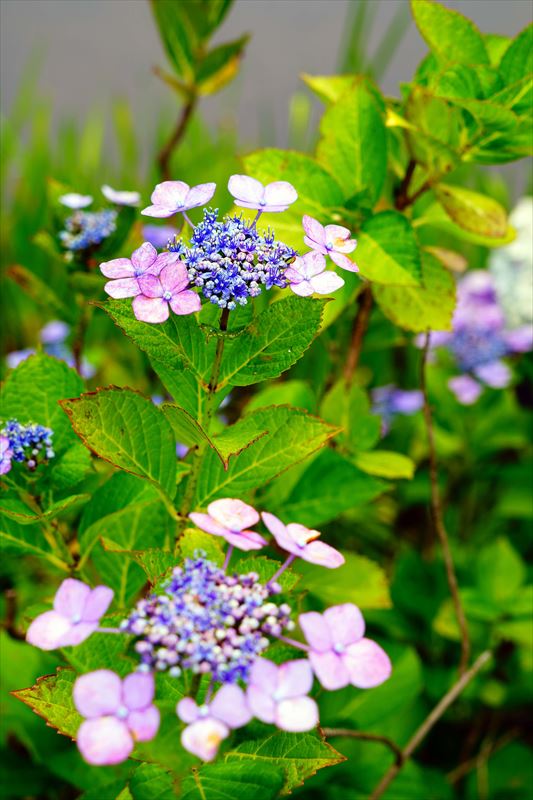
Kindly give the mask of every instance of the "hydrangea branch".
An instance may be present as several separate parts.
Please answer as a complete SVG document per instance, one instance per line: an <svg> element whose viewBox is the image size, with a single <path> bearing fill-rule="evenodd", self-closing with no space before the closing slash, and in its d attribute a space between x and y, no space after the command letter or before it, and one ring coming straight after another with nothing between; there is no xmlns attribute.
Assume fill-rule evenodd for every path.
<svg viewBox="0 0 533 800"><path fill-rule="evenodd" d="M358 310L354 319L350 344L344 371L344 378L347 386L351 385L355 371L358 365L364 336L368 327L373 302L372 289L368 283L362 290L358 299L359 305Z"/></svg>
<svg viewBox="0 0 533 800"><path fill-rule="evenodd" d="M476 676L490 659L492 655L492 651L484 651L476 660L469 670L465 672L440 701L419 727L401 752L401 761L396 763L391 766L371 795L369 800L379 800L400 771L403 766L438 721L455 701L466 687Z"/></svg>
<svg viewBox="0 0 533 800"><path fill-rule="evenodd" d="M468 665L471 647L467 623L459 592L459 588L447 533L444 522L442 505L438 482L438 466L432 415L427 386L426 374L431 332L427 331L421 361L421 376L420 381L424 399L423 410L428 440L429 452L429 472L431 492L431 510L434 527L442 548L446 571L447 579L461 636L461 657L459 667L459 674L463 675Z"/></svg>
<svg viewBox="0 0 533 800"><path fill-rule="evenodd" d="M157 160L163 180L168 180L171 178L170 165L170 161L175 150L178 146L184 136L197 103L197 98L195 94L191 94L184 106L178 119L177 124L171 136L159 153Z"/></svg>
<svg viewBox="0 0 533 800"><path fill-rule="evenodd" d="M404 760L404 756L400 747L388 737L356 730L344 728L327 728L322 728L322 732L326 738L340 737L351 738L380 743L388 747L395 754L395 765L401 766Z"/></svg>

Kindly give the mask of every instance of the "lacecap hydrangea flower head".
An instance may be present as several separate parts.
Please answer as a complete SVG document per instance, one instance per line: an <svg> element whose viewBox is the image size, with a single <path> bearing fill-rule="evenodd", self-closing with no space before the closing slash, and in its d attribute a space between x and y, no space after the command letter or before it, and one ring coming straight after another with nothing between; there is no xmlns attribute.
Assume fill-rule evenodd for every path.
<svg viewBox="0 0 533 800"><path fill-rule="evenodd" d="M12 470L13 462L22 463L30 472L34 472L40 463L46 463L55 456L52 440L54 432L49 428L36 423L22 424L17 419L11 419L4 423L0 422L0 474L6 474Z"/></svg>
<svg viewBox="0 0 533 800"><path fill-rule="evenodd" d="M330 225L325 227L308 216L303 217L304 241L313 249L301 257L293 248L278 240L271 229L260 232L256 225L264 213L282 213L298 198L297 190L287 181L277 181L264 185L250 176L234 175L229 178L228 188L238 207L257 211L251 222L240 214L230 214L220 219L217 209L205 208L201 222L194 226L186 212L206 205L212 198L217 186L212 182L191 187L183 181L166 181L157 185L151 197L152 204L140 212L146 216L165 219L180 213L188 225L189 237L172 235L164 252L159 254L153 244L160 246L173 228L145 226L147 241L131 255L131 259L119 258L100 264L101 272L110 279L104 290L113 298L133 297L133 312L138 320L150 323L164 323L171 314L183 315L200 311L202 299L230 312L265 291L290 288L296 295L331 294L345 283L334 271L326 271L326 255L345 270L358 271L346 254L352 252L356 244L345 227Z"/></svg>
<svg viewBox="0 0 533 800"><path fill-rule="evenodd" d="M449 380L448 385L459 401L466 405L475 403L485 386L493 388L504 388L509 385L512 376L510 368L503 358L512 355L529 351L533 346L533 328L528 324L513 328L509 327L497 295L493 277L487 270L475 270L467 273L459 280L457 288L457 305L454 313L452 332L432 332L430 339L431 350L442 346L450 353L460 373ZM420 346L423 340L420 336L416 341Z"/></svg>
<svg viewBox="0 0 533 800"><path fill-rule="evenodd" d="M362 613L351 603L331 607L322 614L307 611L296 620L291 605L280 597L283 589L278 580L290 564L300 558L333 571L345 562L341 553L320 539L320 532L296 523L286 524L268 511L260 515L253 507L234 497L212 502L205 511L190 514L197 527L228 542L224 565L218 566L201 551L174 568L170 577L155 592L140 600L116 629L99 626L112 600L113 592L103 585L93 589L78 580L67 578L58 589L52 610L39 615L30 626L27 636L29 643L46 650L80 644L96 631L126 636L125 649L132 642L139 661L137 669L123 679L110 669L100 669L77 677L73 691L74 704L84 720L77 734L77 746L87 762L97 765L115 764L128 758L137 743L155 738L160 724L155 677L160 672L183 682L192 694L180 700L175 711L182 723L181 746L206 762L216 757L221 742L254 718L290 732L309 731L319 723L317 700L310 696L315 680L324 689L333 690L350 685L367 690L387 680L392 670L388 656L376 642L366 637ZM258 551L270 543L286 552L286 558L269 580L262 581L258 573L229 568L234 549ZM280 664L269 659L269 648L277 641L294 648L294 656ZM273 541L253 529L262 519ZM294 639L299 626L302 635Z"/></svg>

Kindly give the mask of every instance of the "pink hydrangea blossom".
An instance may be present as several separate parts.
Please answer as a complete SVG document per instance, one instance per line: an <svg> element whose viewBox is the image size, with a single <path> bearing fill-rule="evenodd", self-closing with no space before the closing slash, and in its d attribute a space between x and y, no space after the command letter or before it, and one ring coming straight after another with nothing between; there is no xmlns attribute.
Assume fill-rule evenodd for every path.
<svg viewBox="0 0 533 800"><path fill-rule="evenodd" d="M208 514L195 512L189 515L193 522L201 529L208 533L222 537L230 544L244 551L261 549L267 544L266 540L257 533L248 529L259 521L260 517L256 510L239 499L224 498L213 502L208 505Z"/></svg>
<svg viewBox="0 0 533 800"><path fill-rule="evenodd" d="M314 250L330 257L336 265L348 271L359 272L357 265L348 258L346 254L354 251L357 245L357 241L351 238L351 232L345 227L331 224L324 226L312 217L304 214L303 223L305 234L304 240L306 244Z"/></svg>
<svg viewBox="0 0 533 800"><path fill-rule="evenodd" d="M171 310L178 315L185 315L197 312L201 307L200 297L194 291L187 289L189 282L186 266L181 262L177 261L162 268L159 276L147 274L138 279L141 291L133 300L133 309L136 319L151 323L164 323L168 318Z"/></svg>
<svg viewBox="0 0 533 800"><path fill-rule="evenodd" d="M247 690L248 705L254 716L266 723L274 724L281 729L292 732L300 732L310 730L318 724L318 710L315 701L307 696L312 687L313 679L312 669L308 661L304 659L289 661L279 666L264 658L259 658L254 662L250 674L250 680Z"/></svg>
<svg viewBox="0 0 533 800"><path fill-rule="evenodd" d="M119 258L100 264L100 269L103 275L112 279L106 283L104 288L107 294L114 298L134 297L141 293L139 279L147 275L158 276L164 267L178 262L177 254L165 252L159 255L151 243L146 242L133 252L131 258Z"/></svg>
<svg viewBox="0 0 533 800"><path fill-rule="evenodd" d="M133 750L136 741L149 741L156 735L160 721L159 711L152 703L154 695L154 679L151 673L132 673L123 680L115 673L109 670L103 669L80 676L74 684L73 695L75 705L80 714L86 718L77 732L77 745L84 759L91 765L110 765L119 763L127 759Z"/></svg>
<svg viewBox="0 0 533 800"><path fill-rule="evenodd" d="M235 205L264 212L283 212L298 199L298 195L294 187L288 181L277 181L264 185L260 181L245 175L234 175L229 178L228 189L235 200Z"/></svg>
<svg viewBox="0 0 533 800"><path fill-rule="evenodd" d="M359 688L372 688L382 683L390 677L392 667L389 658L385 652L376 642L364 637L365 625L361 612L355 605L349 603L329 608L322 614L310 612L300 615L299 622L310 648L308 656L316 676L324 688L331 690L339 689L351 684Z"/></svg>
<svg viewBox="0 0 533 800"><path fill-rule="evenodd" d="M183 213L193 208L205 205L213 197L216 187L215 183L200 184L193 187L182 181L164 181L156 186L151 196L152 205L142 210L141 214L152 217L161 218L170 217L177 213Z"/></svg>
<svg viewBox="0 0 533 800"><path fill-rule="evenodd" d="M252 714L248 706L244 691L238 686L225 683L210 702L200 706L191 698L184 698L178 704L176 710L178 717L188 725L181 734L181 741L184 748L205 761L211 761L216 755L221 741L227 737L231 730L245 725L252 719Z"/></svg>
<svg viewBox="0 0 533 800"><path fill-rule="evenodd" d="M89 206L93 201L93 197L89 195L84 195L72 192L60 196L58 199L61 204L73 210L78 210Z"/></svg>
<svg viewBox="0 0 533 800"><path fill-rule="evenodd" d="M344 285L344 280L333 271L326 271L326 259L320 252L312 251L301 257L297 257L290 267L286 270L285 275L290 284L291 291L300 296L309 296L315 293L324 295L332 293Z"/></svg>
<svg viewBox="0 0 533 800"><path fill-rule="evenodd" d="M139 204L141 197L139 192L135 191L115 190L111 186L104 184L101 188L102 193L107 200L115 205L126 206L136 206Z"/></svg>
<svg viewBox="0 0 533 800"><path fill-rule="evenodd" d="M317 541L321 535L319 531L309 529L298 523L291 523L284 525L277 517L270 513L264 511L261 516L266 526L273 536L280 547L294 556L315 564L330 568L340 567L345 561L344 556L337 550L323 542Z"/></svg>
<svg viewBox="0 0 533 800"><path fill-rule="evenodd" d="M113 590L105 586L97 586L94 590L79 580L68 578L60 586L54 598L54 609L39 615L31 624L27 632L26 638L29 643L43 650L50 650L62 647L78 645L98 629L100 619L106 612L113 598Z"/></svg>

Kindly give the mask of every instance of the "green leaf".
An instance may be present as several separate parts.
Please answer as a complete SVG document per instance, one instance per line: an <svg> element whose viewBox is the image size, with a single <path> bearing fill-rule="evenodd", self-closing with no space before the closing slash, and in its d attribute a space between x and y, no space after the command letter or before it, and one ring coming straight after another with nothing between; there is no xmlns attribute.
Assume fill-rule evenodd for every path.
<svg viewBox="0 0 533 800"><path fill-rule="evenodd" d="M299 210L300 246L303 241L304 232L301 226L301 214L306 213L312 213L312 207L323 209L329 206L341 206L343 201L343 194L339 185L328 171L320 164L311 157L297 152L271 148L257 151L245 156L243 160L247 173L264 183L279 180L286 180L293 184L298 191L299 199L295 207Z"/></svg>
<svg viewBox="0 0 533 800"><path fill-rule="evenodd" d="M196 82L199 86L199 94L206 95L215 93L233 80L237 73L242 59L245 47L249 39L247 34L238 39L218 46L213 49L201 60L196 69Z"/></svg>
<svg viewBox="0 0 533 800"><path fill-rule="evenodd" d="M374 296L386 316L399 326L415 332L422 332L430 328L436 330L450 330L455 303L455 284L452 276L432 254L425 252L422 258L422 280L422 287L374 286Z"/></svg>
<svg viewBox="0 0 533 800"><path fill-rule="evenodd" d="M311 413L314 411L316 401L313 393L311 389L305 381L297 380L291 380L287 381L279 382L260 389L247 404L245 408L245 414L255 410L266 406L278 404L283 405L287 404L295 407L304 409Z"/></svg>
<svg viewBox="0 0 533 800"><path fill-rule="evenodd" d="M385 178L387 166L387 138L383 110L378 104L365 79L361 78L331 106L327 108L322 118L320 128L321 137L317 149L317 160L327 168L338 182L344 192L346 198L357 197L363 203L372 206L380 196Z"/></svg>
<svg viewBox="0 0 533 800"><path fill-rule="evenodd" d="M434 54L444 63L455 62L466 65L475 64L488 64L489 60L482 36L472 21L464 17L459 13L431 0L411 0L411 6L414 20L422 36Z"/></svg>
<svg viewBox="0 0 533 800"><path fill-rule="evenodd" d="M414 475L415 465L413 461L405 455L394 452L377 450L372 452L360 453L355 457L355 464L362 470L368 474L391 479L412 479Z"/></svg>
<svg viewBox="0 0 533 800"><path fill-rule="evenodd" d="M155 368L160 364L175 373L174 379L178 381L180 372L185 368L194 372L197 377L201 379L209 372L217 345L213 336L208 342L199 325L195 315L179 316L173 315L163 324L155 325L138 321L134 315L129 300L112 300L100 306L134 343L147 353ZM180 398L176 397L177 404L184 405Z"/></svg>
<svg viewBox="0 0 533 800"><path fill-rule="evenodd" d="M455 223L439 203L433 203L425 210L424 215L416 220L417 227L428 225L445 231L451 234L461 241L467 241L487 247L495 248L504 246L514 240L516 236L516 232L512 226L508 225L505 235L500 238L491 237L472 232L461 226Z"/></svg>
<svg viewBox="0 0 533 800"><path fill-rule="evenodd" d="M524 562L508 540L500 537L480 551L476 561L477 585L485 597L493 603L502 604L510 604L510 609L513 610L513 598L525 580L526 570Z"/></svg>
<svg viewBox="0 0 533 800"><path fill-rule="evenodd" d="M133 390L112 387L83 395L79 398L65 401L61 404L69 416L75 431L85 444L101 458L132 474L148 480L157 487L165 498L172 499L176 490L176 464L175 437L172 429L161 410L148 399Z"/></svg>
<svg viewBox="0 0 533 800"><path fill-rule="evenodd" d="M234 768L240 768L245 764L251 768L258 768L264 765L274 767L284 775L283 789L282 794L288 794L319 770L343 762L345 758L322 739L315 735L309 733L297 734L278 731L263 738L244 742L224 754L225 764Z"/></svg>
<svg viewBox="0 0 533 800"><path fill-rule="evenodd" d="M155 19L167 56L179 75L187 82L192 82L194 77L194 50L198 42L198 33L187 12L188 3L177 3L172 0L151 0L151 6Z"/></svg>
<svg viewBox="0 0 533 800"><path fill-rule="evenodd" d="M74 739L82 719L74 707L72 696L72 690L76 675L72 670L58 668L56 674L39 678L34 686L13 692L14 696L30 707L36 713L45 719L48 724L57 729L59 733Z"/></svg>
<svg viewBox="0 0 533 800"><path fill-rule="evenodd" d="M342 380L334 384L324 397L320 409L320 414L326 421L339 426L343 429L337 438L339 442L354 451L367 450L374 446L380 438L381 421L378 415L370 413L370 404L367 394L358 386L352 385L347 389L344 381Z"/></svg>
<svg viewBox="0 0 533 800"><path fill-rule="evenodd" d="M299 360L319 332L325 301L320 299L304 299L292 296L274 303L256 317L254 321L238 336L227 339L221 366L218 387L223 388L228 384L235 386L245 386L278 376Z"/></svg>
<svg viewBox="0 0 533 800"><path fill-rule="evenodd" d="M53 519L57 517L74 505L78 503L87 501L91 496L87 494L80 494L68 497L53 503L40 514L36 513L35 510L28 506L19 497L3 495L0 501L0 512L13 519L22 525L30 524L42 520Z"/></svg>
<svg viewBox="0 0 533 800"><path fill-rule="evenodd" d="M346 561L341 567L330 570L302 561L298 564L298 571L303 574L304 581L313 595L319 599L324 606L332 605L342 602L351 602L363 609L377 609L390 608L391 604L388 581L383 568L375 562L363 556L347 551L342 551Z"/></svg>
<svg viewBox="0 0 533 800"><path fill-rule="evenodd" d="M421 86L414 85L410 93L406 104L405 115L410 127L407 132L409 146L415 160L425 166L430 174L439 175L451 170L460 163L460 150L463 143L461 137L464 124L461 110L444 98L436 97L433 91Z"/></svg>
<svg viewBox="0 0 533 800"><path fill-rule="evenodd" d="M47 559L51 563L63 570L69 571L68 565L60 560L53 552L43 533L40 525L23 525L4 515L0 514L0 551L25 555L32 555Z"/></svg>
<svg viewBox="0 0 533 800"><path fill-rule="evenodd" d="M236 455L266 433L266 431L258 431L252 428L249 433L244 426L230 426L224 429L220 434L213 436L208 436L196 421L182 408L169 404L162 404L161 409L171 424L178 441L191 447L207 443L217 454L226 468L230 457Z"/></svg>
<svg viewBox="0 0 533 800"><path fill-rule="evenodd" d="M267 430L268 434L260 438L232 460L226 472L213 450L208 452L203 461L196 490L195 508L203 507L218 497L230 496L238 497L254 488L264 485L270 480L323 446L331 436L335 435L336 429L319 419L311 416L300 410L281 406L264 408L251 413L237 423L233 428L241 427L247 431L256 430L260 431Z"/></svg>
<svg viewBox="0 0 533 800"><path fill-rule="evenodd" d="M133 653L133 657L126 652L127 643L132 641L133 637L129 637L123 634L119 635L95 632L88 639L77 646L61 648L61 652L70 665L79 673L83 673L105 668L113 670L123 678L138 666L138 660ZM115 615L111 617L113 623L118 625L122 618Z"/></svg>
<svg viewBox="0 0 533 800"><path fill-rule="evenodd" d="M57 401L77 395L83 390L83 382L78 373L63 362L41 353L31 356L20 364L16 369L9 373L0 396L0 419L6 420L14 417L23 424L33 422L49 427L54 431L53 444L57 457L78 441Z"/></svg>
<svg viewBox="0 0 533 800"><path fill-rule="evenodd" d="M408 220L397 211L386 211L373 216L364 224L358 237L357 262L362 275L370 281L386 285L416 286L420 284L421 276L420 254L416 235Z"/></svg>
<svg viewBox="0 0 533 800"><path fill-rule="evenodd" d="M142 764L134 770L129 781L129 789L133 800L175 800L176 796L173 787L173 779L171 774L157 765L149 764Z"/></svg>
<svg viewBox="0 0 533 800"><path fill-rule="evenodd" d="M519 81L533 72L533 25L530 24L510 43L502 58L498 70L508 85Z"/></svg>
<svg viewBox="0 0 533 800"><path fill-rule="evenodd" d="M115 474L95 492L91 501L85 508L79 527L80 566L82 567L91 555L101 578L113 588L122 607L135 596L145 581L143 572L144 564L138 560L142 555L139 551L152 548L172 548L174 536L174 525L163 504L156 487L123 471Z"/></svg>
<svg viewBox="0 0 533 800"><path fill-rule="evenodd" d="M308 87L325 103L336 103L342 95L345 94L354 82L354 75L312 76L304 73L301 77Z"/></svg>
<svg viewBox="0 0 533 800"><path fill-rule="evenodd" d="M488 238L501 239L507 235L508 229L508 224L506 212L499 203L486 195L482 195L460 187L440 183L435 189L435 194L449 216L456 224L477 235Z"/></svg>
<svg viewBox="0 0 533 800"><path fill-rule="evenodd" d="M220 763L216 764L206 764L184 779L181 789L180 800L227 800L235 798L242 800L273 800L278 797L283 784L283 775L274 765L260 763L249 763L237 764Z"/></svg>
<svg viewBox="0 0 533 800"><path fill-rule="evenodd" d="M313 528L337 518L347 510L364 505L372 500L386 489L386 484L364 473L336 451L326 448L319 453L304 470L296 484L285 494L275 496L272 502L272 510L282 516L285 522L297 522Z"/></svg>

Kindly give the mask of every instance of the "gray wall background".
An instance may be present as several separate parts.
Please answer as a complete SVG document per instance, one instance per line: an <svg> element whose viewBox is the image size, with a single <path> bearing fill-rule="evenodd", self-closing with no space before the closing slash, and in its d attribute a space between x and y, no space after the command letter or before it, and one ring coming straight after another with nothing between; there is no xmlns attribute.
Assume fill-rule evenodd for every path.
<svg viewBox="0 0 533 800"><path fill-rule="evenodd" d="M146 121L166 104L172 109L175 101L172 93L150 70L155 65L166 66L147 0L0 0L1 43L1 101L3 113L8 113L25 66L36 51L43 55L39 81L40 91L53 100L55 117L82 116L92 107L107 108L114 97L128 98L142 131ZM299 73L330 74L336 72L339 49L351 0L237 0L217 38L230 39L246 32L252 33L241 75L235 83L215 98L203 101L203 112L210 123L216 123L236 114L242 142L246 145L258 141L266 119L274 127L273 144L286 145L288 108L291 95L302 87ZM444 4L472 18L482 31L514 35L531 20L531 0L445 0ZM396 95L399 82L408 80L427 48L412 23L381 83L385 91ZM369 0L377 4L376 19L370 43L372 48L404 0Z"/></svg>

